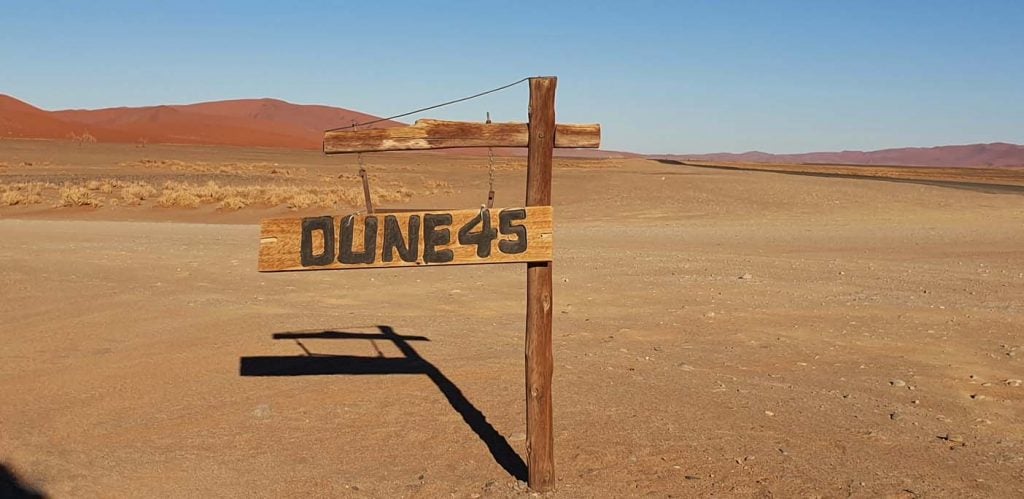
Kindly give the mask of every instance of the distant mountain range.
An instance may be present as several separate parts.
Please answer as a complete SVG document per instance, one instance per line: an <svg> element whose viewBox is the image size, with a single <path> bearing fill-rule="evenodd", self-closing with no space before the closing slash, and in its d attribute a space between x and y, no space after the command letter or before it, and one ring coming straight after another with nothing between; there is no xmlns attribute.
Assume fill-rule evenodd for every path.
<svg viewBox="0 0 1024 499"><path fill-rule="evenodd" d="M663 159L723 162L809 164L878 165L907 166L972 167L993 167L1024 166L1024 146L1006 143L990 143L986 144L952 145L922 148L899 148L868 151L817 152L797 154L773 154L755 151L743 153L721 153L686 155L653 155L648 157L655 159Z"/></svg>
<svg viewBox="0 0 1024 499"><path fill-rule="evenodd" d="M318 105L301 105L270 98L215 101L195 104L77 110L45 111L8 95L0 94L0 138L68 139L85 135L99 142L191 144L302 149L321 149L323 130L378 119L371 115L347 109ZM817 152L798 154L773 154L761 152L698 154L642 155L624 152L583 150L577 151L559 150L559 155L582 157L645 157L653 159L759 163L792 163L933 166L964 166L989 167L1024 166L1024 146L1005 143L991 143L920 148L905 148L870 151ZM393 121L383 121L372 127L397 127L406 125ZM520 155L522 151L499 151L503 154Z"/></svg>

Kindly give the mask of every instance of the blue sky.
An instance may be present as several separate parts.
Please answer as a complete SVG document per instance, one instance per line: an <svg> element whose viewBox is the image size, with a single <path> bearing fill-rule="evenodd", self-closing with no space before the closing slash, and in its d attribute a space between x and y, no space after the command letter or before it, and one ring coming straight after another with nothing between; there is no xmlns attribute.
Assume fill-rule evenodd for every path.
<svg viewBox="0 0 1024 499"><path fill-rule="evenodd" d="M77 2L0 0L0 91L47 109L146 105L269 96L295 102L334 105L386 116L480 91L532 75L558 75L558 121L603 123L605 149L686 153L759 150L777 153L1004 141L1024 143L1024 1L683 1L327 2L189 1ZM424 117L482 120L485 110L501 121L525 120L527 88L522 85L491 96L427 113Z"/></svg>

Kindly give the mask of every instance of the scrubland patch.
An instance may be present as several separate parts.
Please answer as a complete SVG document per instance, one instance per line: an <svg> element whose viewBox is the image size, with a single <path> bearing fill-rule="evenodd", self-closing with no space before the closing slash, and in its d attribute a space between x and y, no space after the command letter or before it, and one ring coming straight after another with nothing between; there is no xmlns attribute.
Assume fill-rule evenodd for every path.
<svg viewBox="0 0 1024 499"><path fill-rule="evenodd" d="M212 162L194 161L143 159L137 161L123 162L118 165L125 167L135 168L157 169L167 171L213 174L228 174L246 176L264 174L287 177L307 174L307 168L295 168L283 167L277 163L254 162Z"/></svg>
<svg viewBox="0 0 1024 499"><path fill-rule="evenodd" d="M169 208L197 208L204 205L214 205L223 210L238 210L254 206L271 207L284 205L290 209L319 208L351 208L364 206L362 185L358 176L345 176L346 182L333 182L345 185L262 183L248 182L229 184L214 181L196 182L173 180L154 185L146 181L109 178L91 179L58 185L44 182L0 183L0 206L26 205L47 202L58 208L84 206L94 207L109 206L136 207L148 205ZM423 189L412 190L398 180L378 180L371 183L370 194L374 204L399 203L409 202L418 192L433 194L440 192L453 192L449 183L442 181L425 181Z"/></svg>
<svg viewBox="0 0 1024 499"><path fill-rule="evenodd" d="M221 209L235 210L254 205L274 206L285 205L291 209L318 207L326 208L359 206L363 202L361 187L347 187L297 186L221 185L211 180L203 184L170 181L164 184L162 194L158 202L162 206L196 207L201 204L217 204ZM383 187L373 187L370 192L374 202L404 202L412 198L415 193L401 185L391 185Z"/></svg>

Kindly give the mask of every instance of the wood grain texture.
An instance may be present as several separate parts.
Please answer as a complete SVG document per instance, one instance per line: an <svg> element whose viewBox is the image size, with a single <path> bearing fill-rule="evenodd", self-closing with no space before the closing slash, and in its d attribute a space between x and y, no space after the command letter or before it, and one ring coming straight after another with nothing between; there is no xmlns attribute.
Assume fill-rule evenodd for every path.
<svg viewBox="0 0 1024 499"><path fill-rule="evenodd" d="M553 210L549 205L539 207L496 209L488 210L492 230L497 231L496 238L488 242L490 253L487 257L479 256L478 244L459 244L459 230L481 215L481 209L448 211L380 213L373 215L354 215L351 222L351 247L356 254L364 251L367 218L374 218L376 222L375 250L371 263L341 263L342 247L347 245L342 239L343 227L348 215L331 216L330 224L333 229L333 255L327 263L320 265L303 265L302 256L303 221L324 217L268 219L262 220L258 270L262 272L431 266L440 265L514 263L550 261L553 254ZM383 254L387 217L393 217L403 237L403 243L411 247L409 234L410 218L418 217L415 257L410 261L403 260L397 248L391 252L392 261L384 261ZM451 251L451 262L426 261L426 215L451 215L451 223L436 227L437 231L447 231L448 243L435 246L437 252ZM525 226L526 249L519 253L504 252L501 248L513 245L519 236L501 231L501 213L524 210L525 220L514 220L511 224ZM311 231L313 255L323 255L326 250L324 230ZM478 221L468 232L479 233L483 226Z"/></svg>
<svg viewBox="0 0 1024 499"><path fill-rule="evenodd" d="M527 123L489 123L463 122L422 119L407 127L346 131L342 130L325 132L323 150L327 154L385 151L420 150L477 147L527 147L530 139ZM600 144L600 124L562 124L554 127L554 148L598 148Z"/></svg>
<svg viewBox="0 0 1024 499"><path fill-rule="evenodd" d="M548 261L527 264L527 308L525 358L526 366L527 445L528 481L530 488L538 492L550 491L555 487L552 388L553 366L552 337L552 263ZM529 141L526 202L528 207L551 204L552 166L555 126L555 93L557 81L554 77L530 79Z"/></svg>

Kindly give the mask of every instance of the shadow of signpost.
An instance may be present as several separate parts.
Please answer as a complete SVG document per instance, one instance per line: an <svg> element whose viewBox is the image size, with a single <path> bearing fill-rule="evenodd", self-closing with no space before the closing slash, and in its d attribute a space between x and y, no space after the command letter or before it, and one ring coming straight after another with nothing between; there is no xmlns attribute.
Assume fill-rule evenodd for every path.
<svg viewBox="0 0 1024 499"><path fill-rule="evenodd" d="M11 499L44 499L48 496L43 492L34 488L26 483L12 470L4 463L0 461L0 498Z"/></svg>
<svg viewBox="0 0 1024 499"><path fill-rule="evenodd" d="M487 420L483 413L474 406L454 383L442 371L422 357L408 342L415 341L429 341L427 337L398 335L391 326L376 326L380 333L366 333L335 331L297 332L276 333L272 337L276 339L294 340L303 351L305 355L291 356L256 356L240 358L240 376L360 375L415 374L426 375L438 388L453 408L488 448L496 462L511 475L520 480L527 480L527 468L525 463L508 442ZM368 340L372 343L378 340L390 341L402 353L403 357L388 358L377 348L377 357L321 354L311 352L301 343L302 339L349 339Z"/></svg>

